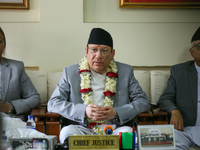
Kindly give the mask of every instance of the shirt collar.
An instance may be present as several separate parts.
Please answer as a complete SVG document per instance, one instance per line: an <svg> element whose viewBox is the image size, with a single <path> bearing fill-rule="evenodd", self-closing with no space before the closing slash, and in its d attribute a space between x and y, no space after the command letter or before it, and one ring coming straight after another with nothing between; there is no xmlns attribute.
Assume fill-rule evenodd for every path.
<svg viewBox="0 0 200 150"><path fill-rule="evenodd" d="M195 61L195 67L197 71L198 75L200 75L200 68L196 63Z"/></svg>

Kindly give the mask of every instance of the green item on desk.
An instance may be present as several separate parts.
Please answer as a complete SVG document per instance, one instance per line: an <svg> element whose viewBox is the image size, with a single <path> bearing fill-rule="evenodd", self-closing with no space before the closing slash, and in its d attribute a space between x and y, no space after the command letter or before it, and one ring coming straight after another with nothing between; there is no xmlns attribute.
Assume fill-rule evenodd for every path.
<svg viewBox="0 0 200 150"><path fill-rule="evenodd" d="M133 133L125 132L127 133L122 133L122 149L133 149Z"/></svg>

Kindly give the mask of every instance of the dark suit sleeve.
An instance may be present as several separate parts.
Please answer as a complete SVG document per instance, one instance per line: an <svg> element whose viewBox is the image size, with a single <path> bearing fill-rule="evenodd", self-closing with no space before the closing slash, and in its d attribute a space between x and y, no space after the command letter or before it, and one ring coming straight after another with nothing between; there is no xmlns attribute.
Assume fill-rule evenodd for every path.
<svg viewBox="0 0 200 150"><path fill-rule="evenodd" d="M172 66L170 70L171 74L168 80L166 89L164 91L159 100L157 104L160 108L162 110L164 110L168 112L169 113L171 113L172 110L177 109L179 109L175 106L176 100L176 78L175 80L176 72L175 67Z"/></svg>

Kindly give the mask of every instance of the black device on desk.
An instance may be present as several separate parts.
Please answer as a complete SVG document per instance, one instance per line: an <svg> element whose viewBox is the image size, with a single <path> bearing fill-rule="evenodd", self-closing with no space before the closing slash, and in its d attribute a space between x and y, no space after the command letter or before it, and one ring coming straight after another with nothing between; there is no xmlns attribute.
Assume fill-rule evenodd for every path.
<svg viewBox="0 0 200 150"><path fill-rule="evenodd" d="M64 142L63 144L59 143L56 144L55 149L56 150L69 150L69 137L67 137Z"/></svg>

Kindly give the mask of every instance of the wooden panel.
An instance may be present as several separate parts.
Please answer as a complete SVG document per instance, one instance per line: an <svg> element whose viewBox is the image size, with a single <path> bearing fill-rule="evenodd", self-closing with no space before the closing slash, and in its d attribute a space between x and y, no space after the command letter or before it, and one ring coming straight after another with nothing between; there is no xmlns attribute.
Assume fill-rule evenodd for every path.
<svg viewBox="0 0 200 150"><path fill-rule="evenodd" d="M40 107L42 108L37 108L32 110L31 115L33 115L35 123L36 123L36 130L40 132L45 133L44 125L45 123L45 118L46 108L44 107Z"/></svg>
<svg viewBox="0 0 200 150"><path fill-rule="evenodd" d="M59 117L60 115L58 113L46 112L46 117L52 118L51 119L51 121L53 121Z"/></svg>
<svg viewBox="0 0 200 150"><path fill-rule="evenodd" d="M23 67L26 69L24 70L35 71L39 71L39 67L37 66L30 66L32 67L28 66Z"/></svg>
<svg viewBox="0 0 200 150"><path fill-rule="evenodd" d="M153 112L154 120L154 124L157 125L164 124L168 124L168 113L165 111L161 111L161 110L157 112Z"/></svg>
<svg viewBox="0 0 200 150"><path fill-rule="evenodd" d="M139 125L153 125L153 115L149 110L148 112L140 113L137 118L139 123Z"/></svg>
<svg viewBox="0 0 200 150"><path fill-rule="evenodd" d="M36 130L40 132L44 133L44 122L43 121L39 121L37 122L36 123Z"/></svg>
<svg viewBox="0 0 200 150"><path fill-rule="evenodd" d="M34 117L34 118L37 117L46 117L46 108L44 107L39 107L41 108L36 108L32 110L31 115L35 116Z"/></svg>
<svg viewBox="0 0 200 150"><path fill-rule="evenodd" d="M59 139L60 129L60 122L58 121L46 121L46 132L45 130L46 135L56 135L57 137L57 143L60 143Z"/></svg>
<svg viewBox="0 0 200 150"><path fill-rule="evenodd" d="M153 121L139 121L139 125L153 125Z"/></svg>
<svg viewBox="0 0 200 150"><path fill-rule="evenodd" d="M166 121L154 121L154 125L157 125L168 124L168 123L167 119Z"/></svg>

